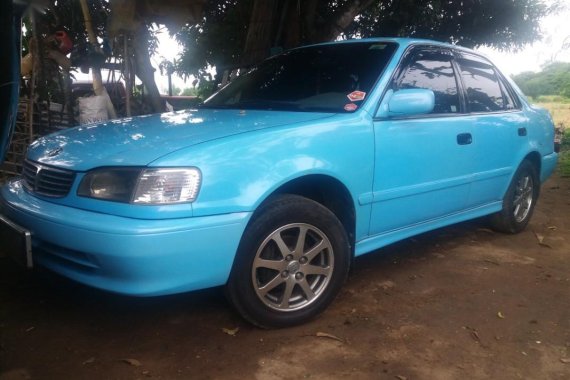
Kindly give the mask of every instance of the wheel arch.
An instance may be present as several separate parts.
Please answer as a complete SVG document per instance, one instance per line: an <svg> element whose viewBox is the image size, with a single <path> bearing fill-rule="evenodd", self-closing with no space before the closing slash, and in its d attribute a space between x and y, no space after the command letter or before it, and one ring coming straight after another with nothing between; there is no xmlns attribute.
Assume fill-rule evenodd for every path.
<svg viewBox="0 0 570 380"><path fill-rule="evenodd" d="M509 182L508 183L503 191L503 199L508 189L508 185L512 182L515 175L518 169L524 161L528 161L535 167L537 176L540 180L541 162L541 157L539 152L535 151L531 151L518 157L522 157L518 163L514 168L510 174ZM540 191L540 186L539 189Z"/></svg>
<svg viewBox="0 0 570 380"><path fill-rule="evenodd" d="M527 160L531 162L535 167L537 170L537 174L540 179L541 165L541 157L539 152L535 151L529 153L525 156L523 160Z"/></svg>
<svg viewBox="0 0 570 380"><path fill-rule="evenodd" d="M352 256L354 256L355 237L356 229L356 210L353 197L346 186L338 179L325 174L310 174L293 179L279 186L268 195L261 204L265 203L275 195L284 194L291 194L301 196L312 200L322 205L331 211L339 220L343 226L347 234L349 240Z"/></svg>
<svg viewBox="0 0 570 380"><path fill-rule="evenodd" d="M529 153L524 157L523 161L529 161L535 168L538 181L538 194L540 194L540 190L541 166L541 157L540 153L536 151L533 151Z"/></svg>

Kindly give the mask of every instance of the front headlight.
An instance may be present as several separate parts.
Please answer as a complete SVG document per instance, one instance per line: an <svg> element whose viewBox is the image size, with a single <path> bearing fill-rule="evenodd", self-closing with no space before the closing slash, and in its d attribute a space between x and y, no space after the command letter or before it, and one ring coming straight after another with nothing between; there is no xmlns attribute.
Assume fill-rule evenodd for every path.
<svg viewBox="0 0 570 380"><path fill-rule="evenodd" d="M91 171L85 175L78 189L79 196L129 203L146 204L167 204L189 202L195 201L201 182L201 172L196 168L171 168L153 169L131 168L104 168Z"/></svg>
<svg viewBox="0 0 570 380"><path fill-rule="evenodd" d="M196 168L171 168L167 169L144 169L139 178L133 199L133 203L152 204L163 204L187 202L191 202L195 200L200 186L201 178L201 172Z"/></svg>

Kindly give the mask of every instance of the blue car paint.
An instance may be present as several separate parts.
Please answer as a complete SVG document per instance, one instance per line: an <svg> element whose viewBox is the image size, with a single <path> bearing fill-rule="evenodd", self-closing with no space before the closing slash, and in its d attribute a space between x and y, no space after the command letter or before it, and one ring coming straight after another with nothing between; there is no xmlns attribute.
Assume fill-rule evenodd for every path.
<svg viewBox="0 0 570 380"><path fill-rule="evenodd" d="M203 109L113 121L100 125L83 126L43 138L31 146L28 158L45 164L72 169L79 172L70 194L64 198L51 198L28 194L17 179L0 189L0 212L15 222L31 230L38 263L80 282L115 292L139 295L159 295L222 285L227 281L240 239L253 213L261 203L282 186L305 176L325 176L342 184L352 198L356 217L355 256L361 255L398 240L426 231L500 210L502 197L518 165L529 154L537 154L541 162L540 178L543 182L554 170L557 156L547 142L551 141L552 125L542 111L531 107L522 99L522 111L484 116L489 128L475 129L479 116L468 114L446 117L393 120L383 119L385 90L406 49L417 44L450 46L431 41L400 39L377 39L399 43L398 48L377 83L356 112L343 114ZM150 167L196 166L201 170L203 178L198 197L194 203L163 206L139 206L79 197L75 191L85 172L95 167L128 165ZM476 145L492 138L492 126L508 129L508 118L526 118L529 133L525 141L511 151L487 162ZM473 133L474 144L468 146L456 145L455 136L459 131ZM50 158L48 152L63 145L64 154ZM442 130L434 136L425 134L425 126ZM444 134L446 128L454 129L453 133Z"/></svg>
<svg viewBox="0 0 570 380"><path fill-rule="evenodd" d="M277 119L272 111L242 112L238 110L222 110L200 109L114 120L100 124L85 125L40 138L30 145L27 157L31 160L65 169L70 168L76 171L86 171L94 167L127 165L132 166L145 166L165 155L175 151L221 138L262 129L313 121L332 115L321 113L282 112ZM47 153L58 147L65 148L56 156L51 157Z"/></svg>
<svg viewBox="0 0 570 380"><path fill-rule="evenodd" d="M251 213L233 213L192 218L156 220L143 220L110 215L53 204L32 196L25 191L19 181L12 181L1 192L2 214L22 225L31 226L33 233L33 249L35 262L74 280L107 290L129 295L150 296L200 289L225 283L233 262L233 255Z"/></svg>

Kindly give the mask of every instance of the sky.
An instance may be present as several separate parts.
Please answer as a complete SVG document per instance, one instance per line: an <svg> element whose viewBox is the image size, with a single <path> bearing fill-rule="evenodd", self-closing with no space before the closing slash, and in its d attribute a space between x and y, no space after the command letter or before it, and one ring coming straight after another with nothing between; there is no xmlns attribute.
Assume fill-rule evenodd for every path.
<svg viewBox="0 0 570 380"><path fill-rule="evenodd" d="M482 47L477 49L495 63L505 75L514 75L526 71L540 71L542 65L553 60L570 62L570 48L562 49L565 40L570 46L570 3L560 13L550 15L541 21L542 40L527 46L518 52L503 52L487 47ZM175 40L169 37L168 33L165 31L158 36L159 42L158 54L152 58L153 64L156 68L163 57L170 60L175 59L179 53L180 48ZM167 76L161 76L158 69L155 73L155 78L160 91L165 93L167 89ZM181 78L174 76L173 81L174 85L180 88L192 87L192 77L185 82ZM550 4L552 0L547 0Z"/></svg>
<svg viewBox="0 0 570 380"><path fill-rule="evenodd" d="M527 46L521 51L516 53L506 52L501 52L488 47L484 47L476 49L491 59L505 75L514 75L526 71L540 71L542 65L551 61L557 61L570 62L570 48L561 49L565 41L570 47L570 3L562 11L557 14L552 14L541 21L541 31L543 35L542 40Z"/></svg>

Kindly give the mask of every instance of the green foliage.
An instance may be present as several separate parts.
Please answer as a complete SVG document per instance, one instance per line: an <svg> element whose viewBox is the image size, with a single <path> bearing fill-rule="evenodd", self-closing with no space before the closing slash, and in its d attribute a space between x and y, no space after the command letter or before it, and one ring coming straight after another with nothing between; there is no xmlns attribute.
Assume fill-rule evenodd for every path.
<svg viewBox="0 0 570 380"><path fill-rule="evenodd" d="M28 54L33 36L37 36L40 41L39 48L45 51L46 45L45 39L58 30L65 30L75 45L86 43L87 39L83 18L83 14L79 1L75 0L50 0L45 12L34 12L36 30L34 31L30 16L23 19L24 29L22 44L22 55ZM64 86L64 75L63 70L43 53L43 60L39 62L40 68L39 75L36 79L36 93L40 101L48 100L61 103L65 103ZM92 0L88 2L96 35L100 37L104 37L104 31L109 12L109 5L107 0Z"/></svg>
<svg viewBox="0 0 570 380"><path fill-rule="evenodd" d="M529 72L525 72L512 77L524 93L531 97L536 98L546 95L555 95L568 98L570 97L570 63L559 62L555 62L545 66L539 73Z"/></svg>
<svg viewBox="0 0 570 380"><path fill-rule="evenodd" d="M38 14L37 24L44 36L62 27L66 30L75 44L83 42L87 42L87 35L85 28L84 20L80 2L76 0L49 0L49 6L44 14ZM110 13L109 1L105 0L89 0L88 4L93 24L95 34L99 37L103 38L105 34L106 23Z"/></svg>
<svg viewBox="0 0 570 380"><path fill-rule="evenodd" d="M217 83L213 80L201 80L198 85L196 91L197 89L197 96L202 100L204 100L214 93L217 88Z"/></svg>
<svg viewBox="0 0 570 380"><path fill-rule="evenodd" d="M184 96L198 96L198 90L197 88L187 87L183 89L182 89L179 95Z"/></svg>
<svg viewBox="0 0 570 380"><path fill-rule="evenodd" d="M570 177L570 127L564 131L564 133L561 142L558 164L558 170L561 176L566 177Z"/></svg>
<svg viewBox="0 0 570 380"><path fill-rule="evenodd" d="M537 98L545 101L539 103L539 105L546 108L552 115L557 130L563 129L563 134L560 143L560 152L558 162L558 170L560 174L565 177L570 177L570 99L557 96L541 96Z"/></svg>
<svg viewBox="0 0 570 380"><path fill-rule="evenodd" d="M287 46L286 41L294 40L301 44L321 42L323 37L336 38L322 31L338 28L339 20L351 6L366 6L347 28L339 32L341 38L351 38L381 36L399 36L428 38L455 43L469 47L488 45L503 49L517 49L540 38L539 21L559 7L560 0L556 0L549 5L543 0L488 0L466 1L434 0L305 0L297 5L301 17L293 18L283 10L288 2L284 0L275 0L275 6L280 10L272 21L272 27L265 32L270 33L272 46ZM238 67L243 53L254 2L263 0L213 0L206 3L204 16L200 24L187 26L175 35L184 48L175 71L184 76L193 75L202 78L207 74L207 66L215 66L218 73ZM282 31L284 35L278 36L279 25L283 20L287 20ZM286 39L289 33L299 38ZM314 4L314 12L305 12Z"/></svg>
<svg viewBox="0 0 570 380"><path fill-rule="evenodd" d="M180 59L176 61L176 72L185 78L191 75L201 78L211 78L207 70L207 66L215 66L219 72L237 66L243 47L247 32L247 27L249 23L250 12L253 0L220 0L216 1L208 1L204 8L204 16L201 22L195 25L187 25L174 36L183 48Z"/></svg>
<svg viewBox="0 0 570 380"><path fill-rule="evenodd" d="M564 150L566 151L561 151L558 162L558 170L561 176L564 177L570 177L570 150Z"/></svg>
<svg viewBox="0 0 570 380"><path fill-rule="evenodd" d="M541 103L553 103L566 104L570 103L570 98L568 97L563 96L559 95L539 95L538 97L532 98L534 102Z"/></svg>
<svg viewBox="0 0 570 380"><path fill-rule="evenodd" d="M349 34L353 35L357 34L366 37L382 35L387 36L404 36L428 38L455 43L469 48L483 45L492 46L502 50L517 49L540 38L539 22L542 18L560 7L556 2L549 7L543 0L494 0L460 1L408 0L401 1L378 1L361 15L358 21L354 22Z"/></svg>
<svg viewBox="0 0 570 380"><path fill-rule="evenodd" d="M564 135L561 142L561 150L570 152L570 128L569 128L564 131Z"/></svg>

